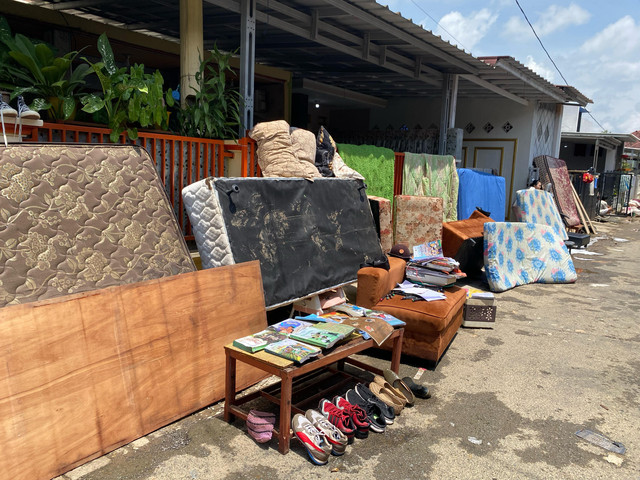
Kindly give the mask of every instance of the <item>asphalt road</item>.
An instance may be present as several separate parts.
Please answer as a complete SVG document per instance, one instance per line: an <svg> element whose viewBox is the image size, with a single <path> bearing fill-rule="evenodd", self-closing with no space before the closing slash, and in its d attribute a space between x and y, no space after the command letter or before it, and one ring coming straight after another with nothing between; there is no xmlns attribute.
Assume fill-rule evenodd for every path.
<svg viewBox="0 0 640 480"><path fill-rule="evenodd" d="M105 480L148 479L315 479L514 479L640 479L640 298L639 294L640 220L620 219L618 223L596 224L600 231L586 250L573 250L578 282L572 285L525 285L497 295L497 317L495 329L461 329L438 366L424 371L421 380L431 387L434 397L406 410L384 434L371 434L367 440L356 440L343 457L332 457L327 466L312 466L299 442L293 440L291 452L285 456L278 454L276 441L260 446L251 439L240 421L230 425L221 420L221 403L197 413L65 474L61 479ZM626 446L625 455L614 454L575 436L575 432L586 427ZM400 374L414 376L424 364L418 359L403 358ZM384 354L363 359L385 367L388 357Z"/></svg>

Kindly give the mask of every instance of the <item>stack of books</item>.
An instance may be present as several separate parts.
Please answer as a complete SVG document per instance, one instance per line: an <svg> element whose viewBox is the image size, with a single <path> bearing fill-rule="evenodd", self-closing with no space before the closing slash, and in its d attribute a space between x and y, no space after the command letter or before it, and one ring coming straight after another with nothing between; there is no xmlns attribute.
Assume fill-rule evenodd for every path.
<svg viewBox="0 0 640 480"><path fill-rule="evenodd" d="M295 319L286 319L260 332L234 340L233 345L237 348L252 353L262 350L301 363L319 354L323 348L330 348L353 333L355 328L348 325L329 323L314 324L306 321Z"/></svg>
<svg viewBox="0 0 640 480"><path fill-rule="evenodd" d="M460 271L458 262L450 257L436 256L411 261L407 263L406 274L406 278L412 282L426 285L442 287L453 285L458 279L466 277L466 274Z"/></svg>

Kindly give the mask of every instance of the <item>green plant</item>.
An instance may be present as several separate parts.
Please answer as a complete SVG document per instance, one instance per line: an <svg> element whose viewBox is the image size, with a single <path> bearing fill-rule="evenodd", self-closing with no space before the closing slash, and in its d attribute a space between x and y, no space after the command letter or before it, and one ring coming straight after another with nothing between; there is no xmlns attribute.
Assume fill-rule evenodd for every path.
<svg viewBox="0 0 640 480"><path fill-rule="evenodd" d="M188 98L184 107L177 110L178 123L182 135L195 137L223 139L237 139L240 123L241 96L238 91L228 85L226 75L236 75L229 64L233 53L221 53L215 44L213 50L209 51L209 56L205 59L200 58L200 65L195 77L197 88L193 87L194 95ZM172 107L173 100L166 102Z"/></svg>
<svg viewBox="0 0 640 480"><path fill-rule="evenodd" d="M129 138L133 140L138 137L137 126L146 127L158 124L166 129L168 119L167 110L165 105L163 87L164 79L157 69L153 74L144 73L144 65L136 64L130 67L128 72L126 67L117 68L113 52L106 34L102 33L98 39L97 46L102 58L102 62L92 63L87 59L83 58L96 74L101 84L102 94L90 94L82 97L83 111L91 114L105 109L108 119L108 124L111 130L110 138L113 143L117 142L120 135L126 131ZM168 91L167 96L167 102L173 102Z"/></svg>
<svg viewBox="0 0 640 480"><path fill-rule="evenodd" d="M24 35L16 34L14 38L4 16L0 21L0 40L6 48L0 53L0 68L3 72L2 81L6 83L11 83L16 87L12 89L11 98L29 93L35 98L32 105L34 109L48 111L51 119L69 119L75 110L77 103L78 91L85 83L84 78L91 72L88 65L82 64L72 69L73 61L79 52L75 50L57 58L52 48L44 43L35 43Z"/></svg>

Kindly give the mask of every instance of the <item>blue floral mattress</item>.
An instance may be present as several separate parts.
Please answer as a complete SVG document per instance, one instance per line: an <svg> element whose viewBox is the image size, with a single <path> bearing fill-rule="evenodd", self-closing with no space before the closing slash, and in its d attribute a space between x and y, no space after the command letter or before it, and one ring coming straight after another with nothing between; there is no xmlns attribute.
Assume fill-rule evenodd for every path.
<svg viewBox="0 0 640 480"><path fill-rule="evenodd" d="M509 222L489 222L484 224L484 262L487 279L492 292L501 292L517 286L533 283L574 283L577 279L577 274L570 255L561 238L549 226L531 223Z"/></svg>
<svg viewBox="0 0 640 480"><path fill-rule="evenodd" d="M551 194L543 190L531 189L520 190L516 192L514 203L512 207L516 219L520 222L543 224L551 227L556 234L560 236L563 240L567 240L568 236L561 217Z"/></svg>

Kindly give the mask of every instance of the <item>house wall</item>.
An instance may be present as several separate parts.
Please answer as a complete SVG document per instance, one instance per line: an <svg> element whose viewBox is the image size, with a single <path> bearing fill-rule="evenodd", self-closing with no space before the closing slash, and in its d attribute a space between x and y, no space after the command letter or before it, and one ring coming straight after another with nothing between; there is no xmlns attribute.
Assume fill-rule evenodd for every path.
<svg viewBox="0 0 640 480"><path fill-rule="evenodd" d="M456 126L464 130L462 167L492 168L506 180L506 193L505 217L510 218L514 193L520 189L526 188L529 177L529 170L532 160L531 152L533 141L532 136L535 112L535 105L524 106L508 99L494 98L490 99L459 99L456 117Z"/></svg>
<svg viewBox="0 0 640 480"><path fill-rule="evenodd" d="M514 195L517 190L525 188L529 182L529 169L535 156L542 155L558 156L560 145L560 134L562 118L562 109L553 104L532 104L525 106L508 99L499 97L481 99L458 98L455 127L463 129L464 135L462 157L459 164L463 167L491 168L506 179L506 198L505 215L509 218ZM404 98L391 100L385 110L371 110L370 127L384 129L388 126L397 129L404 125L411 129L417 125L427 128L439 125L441 98Z"/></svg>

